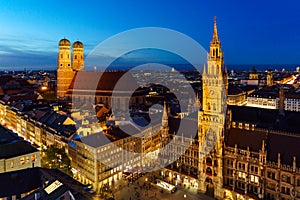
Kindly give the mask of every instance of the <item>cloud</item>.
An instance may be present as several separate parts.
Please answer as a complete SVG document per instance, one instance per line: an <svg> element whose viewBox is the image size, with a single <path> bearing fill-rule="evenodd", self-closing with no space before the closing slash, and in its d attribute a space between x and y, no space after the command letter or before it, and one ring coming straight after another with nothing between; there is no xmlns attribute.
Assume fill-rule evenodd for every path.
<svg viewBox="0 0 300 200"><path fill-rule="evenodd" d="M3 69L8 68L7 70L13 69L14 70L27 68L38 69L48 68L49 69L55 69L56 63L56 59L57 53L53 52L37 50L38 51L30 50L23 50L9 47L5 45L0 45L0 67Z"/></svg>
<svg viewBox="0 0 300 200"><path fill-rule="evenodd" d="M56 64L57 50L57 43L51 40L47 40L36 38L32 38L18 39L21 37L13 36L6 36L8 35L0 37L0 66L2 70L20 70L25 68L36 69L55 69Z"/></svg>

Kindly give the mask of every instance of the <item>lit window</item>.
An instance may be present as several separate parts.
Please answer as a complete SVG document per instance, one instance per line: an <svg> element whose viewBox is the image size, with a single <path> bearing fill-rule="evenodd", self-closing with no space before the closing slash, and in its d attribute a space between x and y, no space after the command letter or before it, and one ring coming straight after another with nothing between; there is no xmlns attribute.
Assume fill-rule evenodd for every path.
<svg viewBox="0 0 300 200"><path fill-rule="evenodd" d="M253 182L258 183L259 181L259 179L256 175L255 177L255 181Z"/></svg>
<svg viewBox="0 0 300 200"><path fill-rule="evenodd" d="M21 159L20 157L20 165L23 165L25 162L25 160L23 156Z"/></svg>
<svg viewBox="0 0 300 200"><path fill-rule="evenodd" d="M34 155L36 154L32 155L32 162L35 162L36 160L36 155Z"/></svg>

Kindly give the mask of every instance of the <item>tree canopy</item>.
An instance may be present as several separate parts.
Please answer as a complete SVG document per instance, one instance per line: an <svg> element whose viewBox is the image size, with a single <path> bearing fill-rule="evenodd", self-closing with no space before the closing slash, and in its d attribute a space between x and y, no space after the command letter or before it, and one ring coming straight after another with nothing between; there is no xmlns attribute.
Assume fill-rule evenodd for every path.
<svg viewBox="0 0 300 200"><path fill-rule="evenodd" d="M71 162L64 149L58 147L54 145L52 145L47 148L47 149L42 151L42 160L41 158L42 163L42 167L53 169L51 168L56 168L65 173L71 176L72 176L71 168L70 166Z"/></svg>

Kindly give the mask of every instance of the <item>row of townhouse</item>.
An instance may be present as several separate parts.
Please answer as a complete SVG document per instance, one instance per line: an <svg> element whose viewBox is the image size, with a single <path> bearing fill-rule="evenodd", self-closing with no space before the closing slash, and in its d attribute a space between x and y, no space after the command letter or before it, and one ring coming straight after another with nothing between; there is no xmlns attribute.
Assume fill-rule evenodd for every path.
<svg viewBox="0 0 300 200"><path fill-rule="evenodd" d="M56 145L62 147L67 147L67 143L70 138L76 131L75 122L69 117L64 113L57 112L50 108L50 107L46 101L38 99L38 96L32 96L32 93L27 95L12 95L9 97L6 96L0 100L0 118L1 124L28 140L33 144L38 147L46 147L52 145Z"/></svg>

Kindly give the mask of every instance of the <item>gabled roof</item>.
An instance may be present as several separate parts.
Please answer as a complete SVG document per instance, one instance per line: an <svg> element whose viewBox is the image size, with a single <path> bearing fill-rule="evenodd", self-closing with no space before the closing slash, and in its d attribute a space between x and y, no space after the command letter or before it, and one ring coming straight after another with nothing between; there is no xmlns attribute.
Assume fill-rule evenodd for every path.
<svg viewBox="0 0 300 200"><path fill-rule="evenodd" d="M262 147L262 140L266 141L267 137L267 131L265 130L254 130L256 131L242 129L236 128L231 128L227 133L225 136L225 142L226 146L235 147L237 144L237 148L245 150L249 147L249 150L252 151L259 152L259 151Z"/></svg>
<svg viewBox="0 0 300 200"><path fill-rule="evenodd" d="M297 167L300 167L300 154L299 150L300 142L300 125L299 127L300 112L287 111L281 112L277 110L248 107L228 106L228 109L232 111L232 121L246 123L255 125L255 131L236 128L232 128L228 130L225 136L225 143L227 146L234 147L237 143L237 147L246 150L248 146L251 151L258 152L261 148L262 144L262 140L265 140L268 161L277 162L278 154L279 152L281 156L281 163L292 166L294 156L296 156Z"/></svg>
<svg viewBox="0 0 300 200"><path fill-rule="evenodd" d="M242 94L244 91L238 86L234 84L229 84L228 87L228 95L233 95Z"/></svg>
<svg viewBox="0 0 300 200"><path fill-rule="evenodd" d="M0 193L0 197L13 196L11 195L22 194L31 191L37 188L42 187L43 183L41 180L41 175L37 169L38 168L32 168L28 169L16 171L4 173L0 173L0 189L1 187Z"/></svg>
<svg viewBox="0 0 300 200"><path fill-rule="evenodd" d="M27 93L23 94L18 94L10 95L6 95L1 99L6 103L20 102L19 101L37 100L38 95L33 93Z"/></svg>
<svg viewBox="0 0 300 200"><path fill-rule="evenodd" d="M9 196L18 195L29 193L31 193L21 199L30 200L35 199L35 193L40 193L40 199L45 199L49 200L56 199L62 196L67 192L71 192L75 199L91 199L92 195L82 190L84 185L75 180L63 173L56 169L45 169L37 167L10 172L0 173L0 198ZM56 182L54 181L58 181L63 184L48 195L45 190L50 184Z"/></svg>
<svg viewBox="0 0 300 200"><path fill-rule="evenodd" d="M286 164L292 166L293 162L293 157L296 156L296 162L298 167L300 167L300 153L299 149L300 143L300 135L293 135L283 134L272 132L271 131L268 135L267 146L267 160L275 162L277 162L278 154L279 153L280 153L281 164Z"/></svg>
<svg viewBox="0 0 300 200"><path fill-rule="evenodd" d="M130 73L131 72L126 73L126 71L109 71L103 72L83 71L79 71L75 73L75 74L69 89L71 90L75 89L86 90L90 90L96 92L96 90L100 90L113 91L118 81L120 81L124 84L118 84L118 90L121 91L128 91L130 87L131 88L138 88L137 82L135 80Z"/></svg>
<svg viewBox="0 0 300 200"><path fill-rule="evenodd" d="M41 123L41 124L45 125L44 128L45 128L50 132L54 134L57 134L62 135L68 138L75 133L77 129L76 130L75 122L70 118L67 115L58 113L51 109L47 108L43 109L39 109L31 111L26 113L28 116L30 118Z"/></svg>
<svg viewBox="0 0 300 200"><path fill-rule="evenodd" d="M32 146L29 142L25 141L21 138L11 131L7 129L2 126L0 126L0 159L4 159L11 158L22 155L24 155L35 152L38 152L38 150Z"/></svg>
<svg viewBox="0 0 300 200"><path fill-rule="evenodd" d="M284 115L277 110L275 109L265 109L252 107L240 106L228 106L228 109L232 111L232 121L237 122L242 122L246 123L255 124L255 127L260 128L264 128L272 130L283 131L287 132L300 133L299 118L300 120L300 112L290 111L284 111Z"/></svg>
<svg viewBox="0 0 300 200"><path fill-rule="evenodd" d="M12 141L20 139L18 135L15 133L14 133L10 130L6 128L1 125L0 126L0 145L6 144L12 142Z"/></svg>
<svg viewBox="0 0 300 200"><path fill-rule="evenodd" d="M18 139L5 144L0 145L0 159L6 159L15 157L32 153L37 152L39 151L28 142L23 140Z"/></svg>

